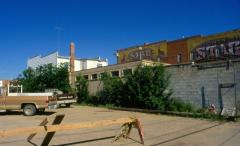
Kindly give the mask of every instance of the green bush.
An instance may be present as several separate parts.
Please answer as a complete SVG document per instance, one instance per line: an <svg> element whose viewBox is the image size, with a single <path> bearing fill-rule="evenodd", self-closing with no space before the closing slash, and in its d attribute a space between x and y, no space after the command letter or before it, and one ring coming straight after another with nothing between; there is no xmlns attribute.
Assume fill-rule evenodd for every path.
<svg viewBox="0 0 240 146"><path fill-rule="evenodd" d="M67 65L63 64L58 67L51 65L53 64L47 64L49 65L45 65L35 68L37 69L27 68L29 69L23 71L16 80L21 84L23 85L23 91L26 92L44 92L46 88L47 89L58 89L64 92L65 93L69 93L71 90L71 88L69 84L69 76L68 69Z"/></svg>
<svg viewBox="0 0 240 146"><path fill-rule="evenodd" d="M111 77L109 73L105 73L101 74L101 82L104 88L95 96L87 96L88 94L84 95L86 98L81 98L84 102L93 104L94 105L105 105L109 104L114 106L123 107L134 108L151 109L165 111L172 111L189 112L194 111L193 106L189 103L185 103L178 99L171 99L170 96L172 92L169 88L169 74L165 70L164 66L160 65L153 66L139 66L135 69L133 73L128 75L121 79L117 77ZM86 81L82 82L78 82L83 86L86 86ZM76 90L79 92L81 90Z"/></svg>
<svg viewBox="0 0 240 146"><path fill-rule="evenodd" d="M194 112L195 110L192 104L188 102L185 102L179 99L172 98L169 102L170 102L169 105L168 109L166 110L171 111L187 112Z"/></svg>
<svg viewBox="0 0 240 146"><path fill-rule="evenodd" d="M77 95L78 97L78 103L84 102L89 103L93 102L91 101L91 97L89 96L88 85L88 81L81 75L80 75L76 77L76 83L75 81Z"/></svg>

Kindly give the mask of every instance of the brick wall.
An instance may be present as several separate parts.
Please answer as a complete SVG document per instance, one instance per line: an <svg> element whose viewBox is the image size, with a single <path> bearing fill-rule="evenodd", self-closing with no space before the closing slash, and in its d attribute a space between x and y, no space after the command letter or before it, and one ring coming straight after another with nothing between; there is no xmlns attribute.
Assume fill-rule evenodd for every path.
<svg viewBox="0 0 240 146"><path fill-rule="evenodd" d="M183 40L172 41L167 43L167 63L172 64L176 64L178 63L177 59L177 55L180 54L181 54L181 62L187 62L189 61L188 57L189 55L187 45L187 40L183 39Z"/></svg>

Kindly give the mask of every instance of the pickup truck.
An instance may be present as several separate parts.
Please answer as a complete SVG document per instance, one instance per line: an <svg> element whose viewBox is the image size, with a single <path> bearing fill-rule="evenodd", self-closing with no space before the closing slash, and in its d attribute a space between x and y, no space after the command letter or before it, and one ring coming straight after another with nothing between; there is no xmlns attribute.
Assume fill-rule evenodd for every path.
<svg viewBox="0 0 240 146"><path fill-rule="evenodd" d="M77 99L75 95L73 94L63 94L63 92L57 89L46 89L45 92L48 93L54 93L55 96L56 94L57 99L57 103L58 107L62 107L60 106L65 105L65 107L70 107L72 103L73 104L77 102Z"/></svg>
<svg viewBox="0 0 240 146"><path fill-rule="evenodd" d="M44 112L46 108L52 109L57 107L57 97L54 96L53 93L22 93L22 86L15 86L8 84L7 87L1 86L0 87L0 110L6 111L9 110L23 110L24 115L27 116L31 116L35 115L38 111Z"/></svg>

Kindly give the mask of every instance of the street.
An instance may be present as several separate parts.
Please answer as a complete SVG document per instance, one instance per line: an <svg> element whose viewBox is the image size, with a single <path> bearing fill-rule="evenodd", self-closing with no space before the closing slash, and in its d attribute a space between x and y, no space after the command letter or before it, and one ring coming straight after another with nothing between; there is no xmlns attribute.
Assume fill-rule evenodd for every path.
<svg viewBox="0 0 240 146"><path fill-rule="evenodd" d="M21 112L16 111L5 114L1 113L0 118L0 130L5 130L15 128L37 126L47 115L50 122L50 124L57 114L65 114L65 117L62 123L74 123L112 119L116 119L131 116L135 116L139 118L143 127L144 135L145 145L150 146L155 146L159 145L168 146L231 146L238 146L240 142L240 123L226 122L221 122L206 120L163 115L139 113L135 112L117 111L111 110L104 108L100 108L84 106L73 106L70 108L62 108L54 110L47 110L46 113L34 116L23 116ZM114 138L120 131L121 125L112 125L110 126L92 129L79 129L71 131L65 131L57 132L49 145L65 145L100 146L108 145L119 146L140 146L141 144L135 141L140 141L137 130L136 129L132 130L130 136L134 141L130 139L121 139L116 142L112 142ZM29 135L17 136L4 138L0 138L0 145L12 146L14 145L23 146L34 145L27 142L26 139ZM31 141L36 145L40 145L45 135L46 134L37 134Z"/></svg>

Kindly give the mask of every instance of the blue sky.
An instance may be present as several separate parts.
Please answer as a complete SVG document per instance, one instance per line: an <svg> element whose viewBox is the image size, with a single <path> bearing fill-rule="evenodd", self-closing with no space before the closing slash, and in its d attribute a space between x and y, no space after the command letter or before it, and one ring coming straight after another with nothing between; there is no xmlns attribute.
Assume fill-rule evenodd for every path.
<svg viewBox="0 0 240 146"><path fill-rule="evenodd" d="M0 54L1 58L0 65L0 79L11 79L16 77L26 68L27 58L40 54L44 55L54 51L59 51L61 55L69 55L68 46L71 40L76 43L77 58L93 58L99 56L109 59L110 64L116 63L116 59L113 54L117 49L142 44L146 42L152 42L162 40L173 40L185 36L189 36L199 34L205 35L240 28L240 0L20 0L2 0L0 3ZM63 28L61 35L61 40L59 44L57 27Z"/></svg>

